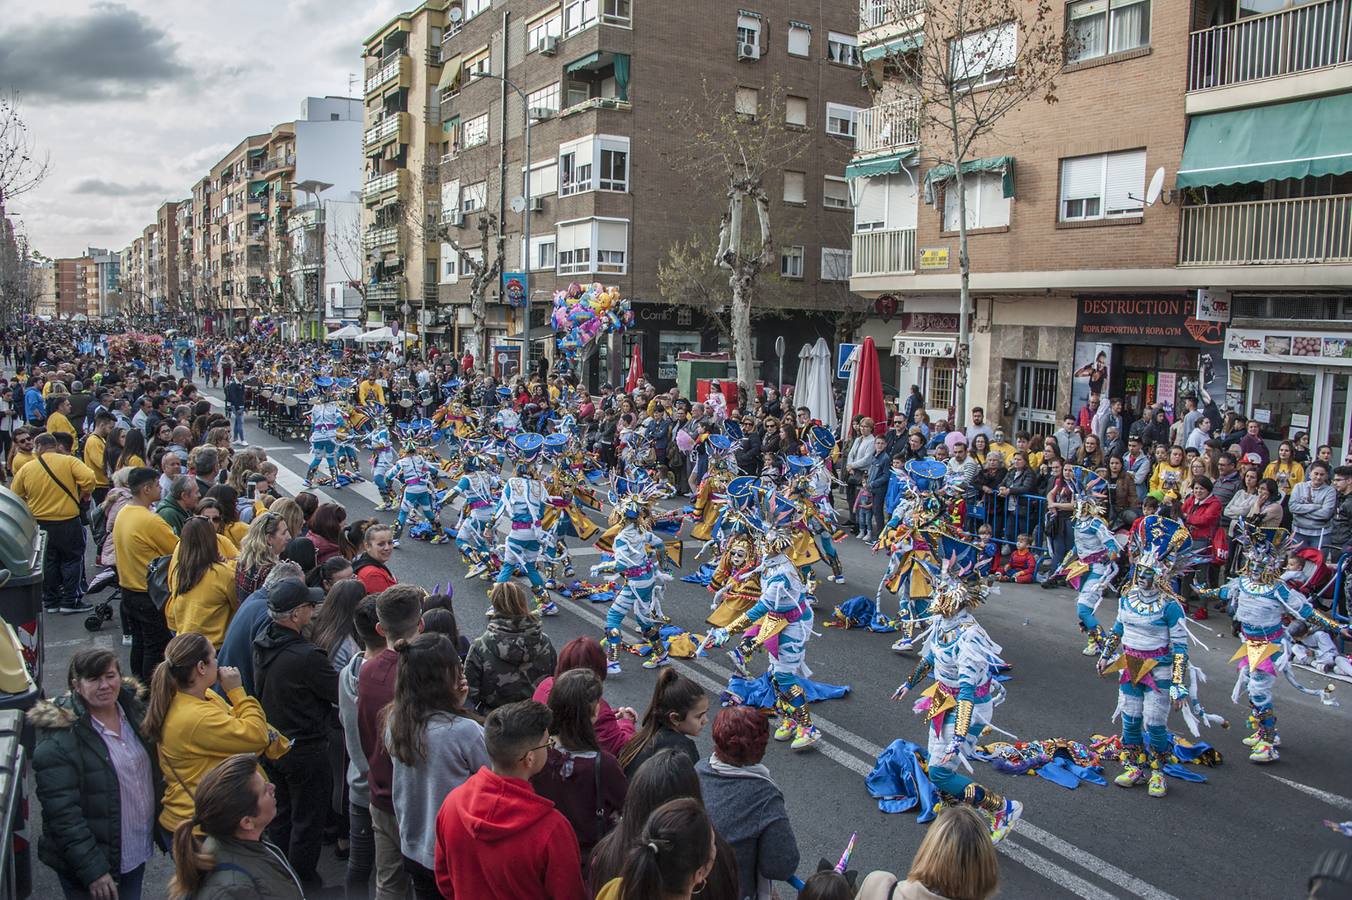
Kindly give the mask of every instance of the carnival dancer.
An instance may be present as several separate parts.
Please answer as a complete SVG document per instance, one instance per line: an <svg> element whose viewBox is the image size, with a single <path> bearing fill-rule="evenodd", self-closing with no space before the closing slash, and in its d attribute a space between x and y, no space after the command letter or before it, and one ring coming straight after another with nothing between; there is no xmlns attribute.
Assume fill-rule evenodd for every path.
<svg viewBox="0 0 1352 900"><path fill-rule="evenodd" d="M771 491L767 499L768 526L760 530L764 563L760 566L761 590L759 600L725 627L716 627L710 632L709 642L717 646L725 645L733 633L741 634L754 626L759 626L754 641L762 646L772 638L777 640L777 651L770 656L770 669L782 719L774 734L777 741L791 740L791 750L807 749L821 739L821 732L813 723L801 679L811 675L806 663L805 646L812 633L813 616L810 592L799 568L786 554L794 542L794 519L797 514L796 504ZM745 654L741 648L733 648L734 662L746 675Z"/></svg>
<svg viewBox="0 0 1352 900"><path fill-rule="evenodd" d="M619 653L623 647L621 628L626 617L632 615L650 650L642 667L653 670L670 663L661 635L661 627L666 621L661 608L661 597L671 576L664 569L666 542L654 532L653 504L673 493L670 486L652 482L638 483L616 476L609 497L613 508L612 517L619 529L611 540L612 559L591 567L590 573L593 577L605 574L616 584L616 595L608 610L604 636L607 654L607 672L620 673Z"/></svg>
<svg viewBox="0 0 1352 900"><path fill-rule="evenodd" d="M496 390L501 405L494 417L494 425L504 439L510 440L517 433L521 431L521 417L515 406L510 387L503 385Z"/></svg>
<svg viewBox="0 0 1352 900"><path fill-rule="evenodd" d="M1190 536L1183 522L1151 514L1139 520L1129 539L1130 577L1119 597L1116 623L1107 637L1097 665L1100 674L1119 673L1119 699L1114 716L1122 715L1120 760L1124 771L1114 781L1125 789L1147 782L1150 797L1163 797L1167 792L1164 766L1174 761L1168 727L1170 706L1182 710L1191 730L1196 731L1196 713L1211 721L1195 700L1191 686L1199 679L1191 673L1188 656L1189 636L1183 604L1170 583L1191 568Z"/></svg>
<svg viewBox="0 0 1352 900"><path fill-rule="evenodd" d="M892 696L898 702L929 675L935 682L914 705L914 711L925 716L928 741L928 777L947 803L965 803L978 809L989 821L992 841L997 842L1007 836L1023 813L1022 803L1009 799L958 772L957 763L971 771L970 761L983 734L992 727L993 711L1006 698L1003 686L993 675L1003 664L1000 646L993 641L971 612L985 601L992 590L982 571L959 563L956 549L940 567L927 560L920 563L928 570L933 590L928 605L935 619L925 635L922 661Z"/></svg>
<svg viewBox="0 0 1352 900"><path fill-rule="evenodd" d="M832 491L834 479L829 465L836 448L835 434L824 425L812 426L806 440L807 449L818 459L809 471L805 485L805 492L818 514L810 524L820 553L831 569L830 581L839 584L845 583L841 562L834 543L837 526Z"/></svg>
<svg viewBox="0 0 1352 900"><path fill-rule="evenodd" d="M901 496L875 547L886 550L889 556L889 566L879 584L875 597L876 610L872 629L881 632L900 630L900 636L891 646L895 652L907 652L914 649L918 627L928 616L932 586L929 573L937 561L932 548L944 537L957 540L966 537L954 527L937 492L944 487L947 471L943 463L928 459L907 461L902 471L892 476L902 481ZM898 597L898 618L894 621L888 619L881 606L884 589Z"/></svg>
<svg viewBox="0 0 1352 900"><path fill-rule="evenodd" d="M718 540L717 527L722 509L717 500L722 497L730 482L736 477L738 470L735 460L735 453L739 445L724 434L704 434L698 439L705 444L708 461L708 467L697 488L693 506L693 515L696 521L690 532L691 536L702 541Z"/></svg>
<svg viewBox="0 0 1352 900"><path fill-rule="evenodd" d="M1248 721L1254 732L1242 742L1251 748L1249 759L1258 764L1278 761L1281 740L1277 730L1272 690L1280 673L1300 692L1318 697L1331 706L1331 684L1321 693L1298 684L1291 669L1292 656L1290 638L1283 624L1283 616L1292 615L1312 628L1330 634L1351 636L1336 622L1314 607L1303 595L1280 579L1287 555L1295 549L1287 529L1250 527L1241 520L1234 539L1244 548L1239 574L1217 590L1199 591L1203 597L1218 596L1226 602L1241 631L1243 644L1229 661L1239 664L1231 701L1238 703L1241 691L1247 691L1251 712Z"/></svg>
<svg viewBox="0 0 1352 900"><path fill-rule="evenodd" d="M533 433L517 433L507 444L516 461L516 475L505 480L492 515L492 521L496 523L499 518L507 518L509 529L498 552L502 564L495 581L499 583L508 581L519 573L528 579L537 602L537 613L550 616L559 614L557 606L550 597L537 566L546 532L543 527L543 517L549 498L546 487L537 477L535 468L543 449L543 437Z"/></svg>
<svg viewBox="0 0 1352 900"><path fill-rule="evenodd" d="M712 496L710 501L723 507L718 530L723 533L720 556L707 588L715 594L712 610L706 621L713 627L726 627L753 607L761 594L761 554L756 538L762 524L757 511L761 501L761 490L754 476L741 476L732 480L722 494Z"/></svg>
<svg viewBox="0 0 1352 900"><path fill-rule="evenodd" d="M494 548L493 513L497 496L501 488L501 480L491 467L493 458L485 451L482 441L470 439L461 442L461 474L448 491L445 503L449 503L457 495L465 498L455 536L456 545L468 567L466 577L472 578L498 574L500 563Z"/></svg>
<svg viewBox="0 0 1352 900"><path fill-rule="evenodd" d="M1090 470L1079 466L1065 465L1064 480L1072 494L1073 510L1071 525L1073 545L1050 578L1060 578L1071 583L1078 577L1077 613L1081 630L1086 636L1085 656L1100 656L1107 635L1095 615L1106 588L1112 583L1118 572L1116 560L1121 550L1121 544L1104 517L1102 502L1107 489L1105 480Z"/></svg>
<svg viewBox="0 0 1352 900"><path fill-rule="evenodd" d="M390 479L390 475L397 461L395 450L390 434L390 427L384 407L378 404L362 408L375 425L365 439L371 451L372 481L382 499L374 508L381 511L394 509L397 502L394 483Z"/></svg>
<svg viewBox="0 0 1352 900"><path fill-rule="evenodd" d="M338 483L339 471L336 459L336 437L338 429L343 423L343 414L333 394L334 379L321 375L314 380L318 395L309 413L311 425L310 441L312 456L304 481L306 487L314 487L316 474L322 461L327 461L330 478L336 486L342 487Z"/></svg>
<svg viewBox="0 0 1352 900"><path fill-rule="evenodd" d="M440 521L435 494L438 470L422 452L436 442L439 434L432 429L430 420L413 420L399 427L403 442L402 455L390 472L389 479L401 483L403 490L397 520L393 528L394 546L398 547L410 513L416 511L431 527L433 534L430 542L434 544L446 543L449 539Z"/></svg>
<svg viewBox="0 0 1352 900"><path fill-rule="evenodd" d="M590 543L600 532L600 527L590 520L582 509L583 505L599 510L600 504L591 488L587 486L583 468L578 464L577 455L573 450L571 435L556 433L544 436L544 454L551 464L551 470L545 482L550 504L544 514L543 525L548 534L546 556L551 572L546 587L557 588L560 574L566 579L576 575L566 544L566 538L571 536Z"/></svg>

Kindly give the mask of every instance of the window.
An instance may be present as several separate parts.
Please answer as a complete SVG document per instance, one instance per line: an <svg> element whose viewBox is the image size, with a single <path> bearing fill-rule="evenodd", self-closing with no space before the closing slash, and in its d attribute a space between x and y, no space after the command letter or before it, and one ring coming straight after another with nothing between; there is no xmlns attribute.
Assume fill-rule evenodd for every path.
<svg viewBox="0 0 1352 900"><path fill-rule="evenodd" d="M759 91L755 88L745 87L737 87L735 95L735 112L739 115L747 116L753 118L757 115Z"/></svg>
<svg viewBox="0 0 1352 900"><path fill-rule="evenodd" d="M527 95L527 109L532 110L547 110L551 113L557 113L560 108L560 83L556 82L543 88L537 90Z"/></svg>
<svg viewBox="0 0 1352 900"><path fill-rule="evenodd" d="M605 24L627 26L632 23L632 0L603 0L602 19Z"/></svg>
<svg viewBox="0 0 1352 900"><path fill-rule="evenodd" d="M950 42L949 47L951 79L958 88L969 89L1000 82L1014 73L1017 42L1016 25L1011 22L980 31L971 33Z"/></svg>
<svg viewBox="0 0 1352 900"><path fill-rule="evenodd" d="M461 197L461 211L466 214L485 207L486 200L486 180L464 187Z"/></svg>
<svg viewBox="0 0 1352 900"><path fill-rule="evenodd" d="M565 196L592 190L624 192L628 190L628 156L630 145L628 137L605 135L593 135L561 145L558 166L560 195Z"/></svg>
<svg viewBox="0 0 1352 900"><path fill-rule="evenodd" d="M808 103L807 98L790 95L786 97L785 108L785 121L787 125L803 127L807 127Z"/></svg>
<svg viewBox="0 0 1352 900"><path fill-rule="evenodd" d="M791 56L807 57L811 55L811 26L805 23L789 21L787 51Z"/></svg>
<svg viewBox="0 0 1352 900"><path fill-rule="evenodd" d="M482 115L464 122L461 131L461 149L473 148L488 143L489 121L488 113Z"/></svg>
<svg viewBox="0 0 1352 900"><path fill-rule="evenodd" d="M1061 221L1080 221L1109 218L1135 217L1142 214L1145 179L1146 154L1144 149L1064 159L1061 166Z"/></svg>
<svg viewBox="0 0 1352 900"><path fill-rule="evenodd" d="M538 236L533 235L531 239L530 270L553 270L556 265L556 234L547 234Z"/></svg>
<svg viewBox="0 0 1352 900"><path fill-rule="evenodd" d="M464 7L464 19L468 20L487 10L491 5L491 0L466 0Z"/></svg>
<svg viewBox="0 0 1352 900"><path fill-rule="evenodd" d="M1079 0L1070 4L1068 8L1067 56L1070 61L1082 61L1149 45L1150 35L1150 0Z"/></svg>
<svg viewBox="0 0 1352 900"><path fill-rule="evenodd" d="M857 117L861 110L858 108L827 102L826 107L826 133L844 137L855 137Z"/></svg>
<svg viewBox="0 0 1352 900"><path fill-rule="evenodd" d="M556 13L531 22L527 27L527 53L540 50L544 45L547 37L558 38L562 36L562 17Z"/></svg>
<svg viewBox="0 0 1352 900"><path fill-rule="evenodd" d="M561 147L558 166L560 181L560 196L568 196L591 189L592 171L592 140L588 138Z"/></svg>
<svg viewBox="0 0 1352 900"><path fill-rule="evenodd" d="M758 58L759 54L762 19L757 15L750 15L743 13L738 16L737 25L737 41L739 45L749 45L755 48L754 54Z"/></svg>
<svg viewBox="0 0 1352 900"><path fill-rule="evenodd" d="M551 160L533 165L530 173L529 186L529 193L532 198L547 196L558 192L558 165L556 160Z"/></svg>
<svg viewBox="0 0 1352 900"><path fill-rule="evenodd" d="M627 173L628 140L624 139L623 147L614 139L603 138L600 142L600 157L598 183L598 189L604 191L627 192Z"/></svg>
<svg viewBox="0 0 1352 900"><path fill-rule="evenodd" d="M848 281L850 276L852 261L852 254L850 250L823 247L821 253L821 281Z"/></svg>
<svg viewBox="0 0 1352 900"><path fill-rule="evenodd" d="M804 264L804 247L800 245L783 247L781 254L781 277L799 279L803 278Z"/></svg>
<svg viewBox="0 0 1352 900"><path fill-rule="evenodd" d="M559 223L557 227L556 248L557 274L577 274L595 272L611 274L625 274L627 266L628 221L611 219L587 219L578 221Z"/></svg>
<svg viewBox="0 0 1352 900"><path fill-rule="evenodd" d="M596 24L598 13L598 0L564 0L563 11L563 32L565 36L574 34L586 28Z"/></svg>
<svg viewBox="0 0 1352 900"><path fill-rule="evenodd" d="M464 64L464 73L461 85L467 84L477 74L482 74L490 72L491 52L486 48L480 52L469 57Z"/></svg>
<svg viewBox="0 0 1352 900"><path fill-rule="evenodd" d="M783 199L785 203L805 204L805 183L806 173L786 170L784 174L784 182Z"/></svg>
<svg viewBox="0 0 1352 900"><path fill-rule="evenodd" d="M925 369L928 376L926 380L926 407L943 409L954 405L954 393L956 368L950 360L930 359Z"/></svg>
<svg viewBox="0 0 1352 900"><path fill-rule="evenodd" d="M828 58L833 62L853 66L859 66L861 62L857 36L833 32L828 32Z"/></svg>
<svg viewBox="0 0 1352 900"><path fill-rule="evenodd" d="M597 244L598 249L596 271L601 273L622 274L626 273L628 224L624 221L598 220L596 224Z"/></svg>
<svg viewBox="0 0 1352 900"><path fill-rule="evenodd" d="M441 244L440 283L458 283L457 255L449 244Z"/></svg>
<svg viewBox="0 0 1352 900"><path fill-rule="evenodd" d="M1003 196L1003 173L972 172L964 174L964 191L966 195L966 228L971 229L990 228L1008 226L1010 220L1009 209L1009 199ZM950 232L958 231L959 202L955 179L945 184L944 199L943 230Z"/></svg>
<svg viewBox="0 0 1352 900"><path fill-rule="evenodd" d="M828 208L849 209L851 205L848 183L843 177L831 176L825 176L823 188L823 205Z"/></svg>

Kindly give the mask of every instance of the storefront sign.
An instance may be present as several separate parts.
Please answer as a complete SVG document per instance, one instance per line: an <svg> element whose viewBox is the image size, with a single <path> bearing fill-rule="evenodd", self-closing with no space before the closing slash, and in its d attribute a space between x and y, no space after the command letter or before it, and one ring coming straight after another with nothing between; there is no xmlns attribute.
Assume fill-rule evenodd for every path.
<svg viewBox="0 0 1352 900"><path fill-rule="evenodd" d="M918 270L943 270L949 268L949 248L945 247L938 248L921 248L918 257Z"/></svg>
<svg viewBox="0 0 1352 900"><path fill-rule="evenodd" d="M1280 332L1238 329L1229 329L1225 346L1225 359L1234 360L1339 366L1352 366L1352 333L1331 335L1315 332Z"/></svg>
<svg viewBox="0 0 1352 900"><path fill-rule="evenodd" d="M674 361L670 362L660 361L658 365L658 378L662 380L675 380L677 376L677 367Z"/></svg>
<svg viewBox="0 0 1352 900"><path fill-rule="evenodd" d="M1200 321L1192 315L1193 305L1186 297L1099 297L1083 296L1078 299L1077 322L1077 337L1081 340L1093 340L1119 344L1144 344L1195 347L1199 345L1218 345L1222 343L1224 328L1221 323Z"/></svg>
<svg viewBox="0 0 1352 900"><path fill-rule="evenodd" d="M1195 318L1201 321L1227 323L1231 320L1231 294L1226 291L1214 291L1200 288L1197 292L1197 300Z"/></svg>
<svg viewBox="0 0 1352 900"><path fill-rule="evenodd" d="M881 318L884 323L889 322L898 309L899 301L897 297L893 294L883 294L876 299L874 307L875 311Z"/></svg>
<svg viewBox="0 0 1352 900"><path fill-rule="evenodd" d="M904 313L901 317L901 330L907 332L918 332L929 333L936 332L952 334L959 330L959 316L955 313Z"/></svg>
<svg viewBox="0 0 1352 900"><path fill-rule="evenodd" d="M919 334L902 332L894 336L892 354L896 356L931 358L954 358L956 350L956 338L942 339Z"/></svg>
<svg viewBox="0 0 1352 900"><path fill-rule="evenodd" d="M515 308L524 308L526 304L527 290L527 275L523 272L503 272L502 277L502 296L507 306Z"/></svg>
<svg viewBox="0 0 1352 900"><path fill-rule="evenodd" d="M1157 383L1156 402L1162 404L1167 414L1172 417L1176 408L1177 374L1172 372L1160 372L1158 376Z"/></svg>

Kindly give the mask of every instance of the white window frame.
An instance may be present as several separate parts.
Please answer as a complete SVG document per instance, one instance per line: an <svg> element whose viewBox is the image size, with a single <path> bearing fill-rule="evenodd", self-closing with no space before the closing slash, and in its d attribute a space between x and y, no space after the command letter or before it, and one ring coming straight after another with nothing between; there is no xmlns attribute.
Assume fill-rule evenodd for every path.
<svg viewBox="0 0 1352 900"><path fill-rule="evenodd" d="M828 32L827 57L831 62L852 67L860 67L862 63L857 35L833 32Z"/></svg>
<svg viewBox="0 0 1352 900"><path fill-rule="evenodd" d="M491 6L492 0L465 0L464 7L464 21L468 21L483 12L487 11Z"/></svg>
<svg viewBox="0 0 1352 900"><path fill-rule="evenodd" d="M735 88L734 107L736 113L754 119L759 113L759 96L760 92L758 88L741 85Z"/></svg>
<svg viewBox="0 0 1352 900"><path fill-rule="evenodd" d="M604 24L622 27L632 27L632 0L602 0L601 20Z"/></svg>
<svg viewBox="0 0 1352 900"><path fill-rule="evenodd" d="M999 172L964 172L964 188L967 195L966 209L970 220L967 226L969 230L1004 227L1009 226L1011 217L1010 198L1003 197L1003 174ZM951 179L944 183L944 195L941 227L942 233L954 233L959 230L956 217L958 213L956 179ZM987 199L993 204L997 199L1004 214L1004 221L986 221L982 211L987 208ZM997 198L986 198L989 192L999 193Z"/></svg>
<svg viewBox="0 0 1352 900"><path fill-rule="evenodd" d="M591 191L628 192L630 184L631 145L628 136L598 134L586 136L560 145L558 160L559 196L570 196ZM606 157L621 153L624 158L623 181L606 177L602 164ZM586 174L582 177L566 178L570 170L574 172L581 171Z"/></svg>
<svg viewBox="0 0 1352 900"><path fill-rule="evenodd" d="M564 37L571 36L597 24L599 20L600 0L563 0L562 12Z"/></svg>
<svg viewBox="0 0 1352 900"><path fill-rule="evenodd" d="M491 52L489 48L485 48L468 58L464 63L461 83L462 87L472 81L475 74L489 73L491 66Z"/></svg>
<svg viewBox="0 0 1352 900"><path fill-rule="evenodd" d="M1132 150L1062 159L1059 169L1059 196L1058 213L1060 221L1067 222L1138 218L1143 215L1144 201L1130 200L1127 195L1144 196L1146 153L1142 148ZM1081 175L1075 179L1081 184L1075 189L1068 183L1067 174L1070 167L1079 168ZM1092 183L1094 177L1089 171L1096 162L1098 166L1097 185ZM1093 212L1086 212L1091 206L1094 201Z"/></svg>
<svg viewBox="0 0 1352 900"><path fill-rule="evenodd" d="M971 90L1000 83L1013 75L1016 61L1018 32L1016 23L1011 21L982 30L969 33L949 41L949 55L950 75L958 90ZM968 61L969 54L973 59Z"/></svg>
<svg viewBox="0 0 1352 900"><path fill-rule="evenodd" d="M548 109L553 113L557 114L561 108L561 82L557 81L527 94L526 101L527 109L543 108Z"/></svg>
<svg viewBox="0 0 1352 900"><path fill-rule="evenodd" d="M551 37L558 39L562 37L562 16L560 11L556 10L550 14L541 17L528 24L526 37L527 43L527 53L539 51L543 46L546 38Z"/></svg>
<svg viewBox="0 0 1352 900"><path fill-rule="evenodd" d="M593 169L596 178L595 190L607 192L627 193L629 188L630 166L630 143L627 137L601 135L595 143L596 149L596 163ZM614 177L615 161L616 156L622 157L621 163L623 171L619 177Z"/></svg>
<svg viewBox="0 0 1352 900"><path fill-rule="evenodd" d="M454 284L459 282L458 256L450 244L441 243L441 258L439 278L439 283L446 284Z"/></svg>
<svg viewBox="0 0 1352 900"><path fill-rule="evenodd" d="M532 235L531 240L532 247L528 263L531 271L550 271L556 268L556 254L557 238L555 233L548 233L543 235ZM526 257L523 237L521 241L522 258Z"/></svg>
<svg viewBox="0 0 1352 900"><path fill-rule="evenodd" d="M791 170L784 170L784 181L782 195L783 202L798 205L806 205L806 195L807 189L806 172ZM791 196L790 184L795 182L800 186L799 196L795 198Z"/></svg>
<svg viewBox="0 0 1352 900"><path fill-rule="evenodd" d="M785 124L791 127L807 128L810 108L810 102L808 98L794 95L787 95L785 101ZM801 109L801 121L796 121L792 116L792 110L795 105Z"/></svg>
<svg viewBox="0 0 1352 900"><path fill-rule="evenodd" d="M864 110L849 105L826 102L825 132L835 136L852 138L856 137L858 115ZM833 119L837 121L844 121L848 123L844 130L833 130Z"/></svg>
<svg viewBox="0 0 1352 900"><path fill-rule="evenodd" d="M740 12L737 19L737 42L739 46L744 43L754 45L757 49L757 58L761 56L762 40L764 30L762 18L758 15L750 15Z"/></svg>
<svg viewBox="0 0 1352 900"><path fill-rule="evenodd" d="M789 245L783 247L781 253L781 277L790 279L799 280L804 279L805 257L805 247L801 245Z"/></svg>
<svg viewBox="0 0 1352 900"><path fill-rule="evenodd" d="M848 282L852 268L852 251L848 249L821 247L821 259L820 282ZM828 277L828 273L833 273L838 271L844 273L840 277ZM832 263L827 260L834 260Z"/></svg>
<svg viewBox="0 0 1352 900"><path fill-rule="evenodd" d="M526 168L522 166L523 182L523 196L528 193L531 198L543 197L558 194L558 165L557 160L552 158L538 163L533 163L530 172L530 191L525 190Z"/></svg>
<svg viewBox="0 0 1352 900"><path fill-rule="evenodd" d="M627 273L630 221L626 219L603 217L594 217L556 223L556 228L580 229L587 238L587 246L576 245L570 249L556 251L556 273L560 275L588 274L594 272L622 275ZM623 248L601 246L602 225L614 226L622 224L625 236ZM566 243L560 238L555 247Z"/></svg>
<svg viewBox="0 0 1352 900"><path fill-rule="evenodd" d="M786 51L789 56L797 58L810 58L812 50L812 26L806 23L790 21L787 28ZM795 38L806 39L806 47L799 51L794 48Z"/></svg>
<svg viewBox="0 0 1352 900"><path fill-rule="evenodd" d="M469 149L487 144L489 139L489 114L486 112L481 115L461 123L461 150Z"/></svg>
<svg viewBox="0 0 1352 900"><path fill-rule="evenodd" d="M1119 53L1151 46L1152 0L1075 0L1067 4L1067 23L1066 40L1067 58L1069 62L1081 62ZM1144 4L1146 10L1144 39L1137 43L1123 45L1116 43L1117 30L1114 26L1120 10ZM1076 46L1073 34L1074 23L1084 19L1090 19L1102 17L1103 42L1101 47Z"/></svg>
<svg viewBox="0 0 1352 900"><path fill-rule="evenodd" d="M843 177L839 176L825 175L823 179L823 207L829 209L850 210L852 206L850 199L849 182ZM827 185L838 185L837 191L843 190L844 197L831 198Z"/></svg>
<svg viewBox="0 0 1352 900"><path fill-rule="evenodd" d="M460 203L460 211L466 215L485 208L487 184L486 180L467 185L462 188Z"/></svg>

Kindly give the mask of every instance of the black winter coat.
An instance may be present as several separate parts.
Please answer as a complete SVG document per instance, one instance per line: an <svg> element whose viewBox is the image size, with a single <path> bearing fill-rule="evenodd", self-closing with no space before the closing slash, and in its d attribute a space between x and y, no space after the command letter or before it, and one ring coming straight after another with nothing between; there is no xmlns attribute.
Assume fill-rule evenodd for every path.
<svg viewBox="0 0 1352 900"><path fill-rule="evenodd" d="M255 693L271 725L296 743L327 741L331 730L337 727L338 675L325 651L290 629L270 621L254 640L254 679Z"/></svg>
<svg viewBox="0 0 1352 900"><path fill-rule="evenodd" d="M94 727L81 696L70 693L51 701L41 701L27 713L28 721L38 730L33 762L37 794L43 813L38 855L43 863L81 885L87 885L106 874L120 872L121 832L121 787L104 742ZM118 701L130 725L138 728L144 716L146 692L140 683L127 678ZM158 819L163 786L155 744L137 732L149 758L154 790L153 816L146 826L150 829Z"/></svg>

